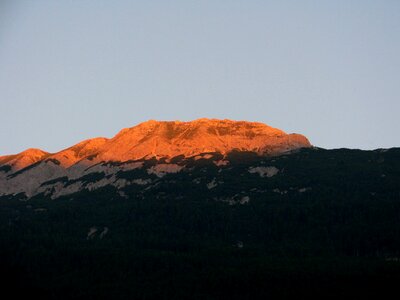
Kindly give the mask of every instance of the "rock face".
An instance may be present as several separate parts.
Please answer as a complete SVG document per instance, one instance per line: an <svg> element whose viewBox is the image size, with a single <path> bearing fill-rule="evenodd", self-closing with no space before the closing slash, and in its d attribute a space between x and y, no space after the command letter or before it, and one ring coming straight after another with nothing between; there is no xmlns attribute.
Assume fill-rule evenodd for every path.
<svg viewBox="0 0 400 300"><path fill-rule="evenodd" d="M239 121L207 119L199 119L191 122L184 122L174 121L170 122L148 121L131 128L123 130L105 144L100 153L99 158L106 161L110 160L125 161L131 159L137 159L145 157L174 157L182 154L187 157L207 152L218 152L225 154L235 149L242 151L252 151L262 154L277 154L299 148L312 146L304 136L296 134L287 134L279 129L273 128L262 123Z"/></svg>
<svg viewBox="0 0 400 300"><path fill-rule="evenodd" d="M27 195L33 195L39 191L44 182L65 176L70 179L75 179L88 174L91 170L104 171L100 165L111 162L117 163L154 158L163 158L168 159L179 156L192 157L205 153L212 153L217 152L224 155L234 150L239 151L250 151L262 155L277 155L297 149L312 146L305 136L297 134L287 134L281 130L269 126L262 123L255 122L209 119L199 119L190 122L172 121L157 121L151 120L140 124L134 127L121 130L116 136L110 139L104 138L96 138L84 141L64 150L52 154L36 149L29 149L19 154L0 157L0 195L23 193ZM116 166L111 172L107 166L107 173L119 172ZM164 168L168 171L170 167Z"/></svg>
<svg viewBox="0 0 400 300"><path fill-rule="evenodd" d="M28 149L18 154L14 155L1 156L0 159L0 167L3 166L8 166L13 169L17 171L35 163L45 158L50 154L46 152L39 149L35 149L31 148L33 149Z"/></svg>

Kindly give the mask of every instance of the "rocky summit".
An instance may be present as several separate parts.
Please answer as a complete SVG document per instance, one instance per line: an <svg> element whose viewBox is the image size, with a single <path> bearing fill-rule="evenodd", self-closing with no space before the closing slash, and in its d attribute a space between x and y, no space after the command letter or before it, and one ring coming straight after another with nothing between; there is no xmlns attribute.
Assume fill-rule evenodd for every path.
<svg viewBox="0 0 400 300"><path fill-rule="evenodd" d="M149 121L121 131L115 137L90 139L54 154L34 149L0 158L0 268L6 293L22 298L37 296L41 299L230 299L313 299L372 298L382 299L382 291L395 295L400 277L400 148L368 150L352 149L324 149L312 146L304 136L286 133L261 123L201 119L190 122L169 122Z"/></svg>
<svg viewBox="0 0 400 300"><path fill-rule="evenodd" d="M50 153L37 149L30 149L15 155L0 156L0 195L9 195L22 193L29 197L46 191L43 187L50 181L60 178L76 179L94 172L105 172L109 175L116 173L122 169L137 168L143 161L153 159L166 161L154 169L166 173L181 170L185 166L178 166L169 162L175 157L193 158L206 153L217 153L225 156L232 151L247 152L253 152L260 156L273 156L278 155L302 148L312 147L307 138L299 134L288 134L283 131L258 122L206 119L204 118L188 122L174 121L159 121L151 120L130 128L123 129L114 138L99 138L89 139L56 153ZM50 187L54 196L69 194L79 191L83 186L78 186L66 188L59 185ZM113 177L108 181L100 183L101 186L112 183Z"/></svg>

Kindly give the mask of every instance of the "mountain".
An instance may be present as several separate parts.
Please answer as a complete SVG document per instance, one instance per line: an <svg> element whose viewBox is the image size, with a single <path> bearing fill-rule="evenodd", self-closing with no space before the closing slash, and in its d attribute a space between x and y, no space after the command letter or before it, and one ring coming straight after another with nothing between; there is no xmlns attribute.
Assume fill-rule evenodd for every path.
<svg viewBox="0 0 400 300"><path fill-rule="evenodd" d="M400 275L400 148L365 151L354 149L324 149L313 146L301 135L289 134L260 123L202 119L190 122L146 122L120 132L112 139L100 138L87 140L57 153L49 153L32 149L17 155L0 157L0 273L5 275L2 284L4 294L45 299L286 299L300 298L311 299L383 298L396 293Z"/></svg>
<svg viewBox="0 0 400 300"><path fill-rule="evenodd" d="M206 119L199 119L191 122L181 122L177 121L171 122L148 121L132 128L122 130L102 148L99 159L106 161L124 161L146 157L175 157L181 155L188 157L207 152L217 152L225 154L235 149L242 151L252 151L262 154L277 154L303 147L311 147L307 139L303 136L295 134L289 134L261 123L241 121Z"/></svg>
<svg viewBox="0 0 400 300"><path fill-rule="evenodd" d="M28 199L25 194L0 196L0 273L4 274L3 291L19 296L38 296L42 299L286 299L300 298L313 299L381 298L396 293L400 275L400 148L366 151L346 149L326 150L314 146L273 156L246 151L232 151L226 154L211 152L189 157L159 158L143 158L131 161L99 163L83 170L82 162L69 167L68 176L58 177L42 184L36 193ZM16 176L32 181L42 171L57 170L60 165L46 160Z"/></svg>
<svg viewBox="0 0 400 300"><path fill-rule="evenodd" d="M140 124L134 127L121 130L116 136L110 139L104 138L96 138L87 140L59 152L51 154L37 149L30 149L16 155L0 157L0 195L24 193L28 197L45 192L42 187L44 183L62 177L74 179L87 175L95 170L107 169L108 174L119 171L118 167L111 171L109 167L103 167L108 163L124 163L137 160L160 159L160 158L171 159L178 156L193 157L206 153L218 153L225 155L232 151L250 151L262 156L276 155L311 146L307 138L298 134L287 134L281 130L269 126L262 123L253 122L209 119L199 119L191 122L169 121L157 121L151 120ZM77 192L81 187L65 189L58 187L56 192L52 192L54 197L67 193ZM160 167L175 170L180 168L172 164L167 167ZM124 168L129 168L129 164L125 164Z"/></svg>

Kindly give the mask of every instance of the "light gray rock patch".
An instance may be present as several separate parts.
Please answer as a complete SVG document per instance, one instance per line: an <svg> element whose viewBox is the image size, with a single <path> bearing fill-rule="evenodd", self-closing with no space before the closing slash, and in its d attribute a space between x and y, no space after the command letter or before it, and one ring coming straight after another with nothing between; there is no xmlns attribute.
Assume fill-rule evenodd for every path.
<svg viewBox="0 0 400 300"><path fill-rule="evenodd" d="M248 173L256 173L260 175L260 177L267 177L269 178L274 176L279 173L279 169L273 166L270 166L266 167L250 167L248 171L250 172Z"/></svg>

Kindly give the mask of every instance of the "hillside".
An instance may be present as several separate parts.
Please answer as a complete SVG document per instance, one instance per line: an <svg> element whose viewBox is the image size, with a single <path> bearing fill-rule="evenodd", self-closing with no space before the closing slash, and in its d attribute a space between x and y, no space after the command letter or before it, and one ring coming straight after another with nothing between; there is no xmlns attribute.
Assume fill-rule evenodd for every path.
<svg viewBox="0 0 400 300"><path fill-rule="evenodd" d="M27 201L26 194L2 196L0 200L0 255L3 260L1 273L9 275L5 284L14 290L51 299L127 299L252 299L305 297L312 298L379 297L394 290L400 277L400 148L365 151L344 149L328 150L317 148L304 148L276 156L262 156L250 151L210 152L188 157L183 155L171 158L145 158L124 162L110 162L97 165L80 178L59 177L42 185L42 191ZM66 189L73 191L64 195L56 193Z"/></svg>

